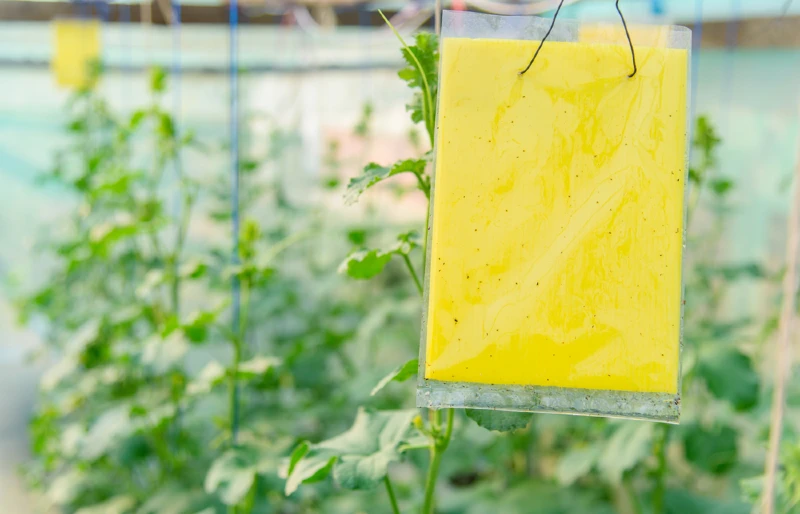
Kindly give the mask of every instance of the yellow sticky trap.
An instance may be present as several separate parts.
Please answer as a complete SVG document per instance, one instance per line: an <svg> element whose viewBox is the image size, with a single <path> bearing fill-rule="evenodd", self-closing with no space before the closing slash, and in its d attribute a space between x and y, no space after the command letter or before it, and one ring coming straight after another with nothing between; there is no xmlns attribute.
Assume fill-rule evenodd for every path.
<svg viewBox="0 0 800 514"><path fill-rule="evenodd" d="M686 164L688 50L636 45L638 73L631 79L631 50L626 45L547 41L529 72L519 75L537 48L539 41L443 38L431 242L421 390L429 396L421 404L434 407L437 383L451 396L441 406L496 407L518 410L553 410L674 420L677 416L682 290L681 275ZM565 390L580 390L581 405L541 400ZM606 392L600 403L589 405L588 389ZM512 398L486 401L480 387Z"/></svg>
<svg viewBox="0 0 800 514"><path fill-rule="evenodd" d="M92 79L91 64L100 58L100 23L96 20L58 20L53 22L54 50L51 65L53 74L58 85L78 89L89 86Z"/></svg>

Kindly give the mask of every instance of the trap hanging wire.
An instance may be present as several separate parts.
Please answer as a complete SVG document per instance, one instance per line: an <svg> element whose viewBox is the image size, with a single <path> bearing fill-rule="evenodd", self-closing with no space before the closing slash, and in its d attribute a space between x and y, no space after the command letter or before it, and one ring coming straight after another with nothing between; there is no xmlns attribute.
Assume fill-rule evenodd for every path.
<svg viewBox="0 0 800 514"><path fill-rule="evenodd" d="M682 333L682 272L687 173L689 73L691 32L684 27L596 25L567 20L554 29L551 20L528 16L498 16L469 12L443 12L439 88L423 308L417 406L432 408L463 408L580 414L677 422L680 411L680 353ZM534 80L520 80L519 65L533 54L550 31L553 35ZM635 80L628 79L632 33L640 60Z"/></svg>
<svg viewBox="0 0 800 514"><path fill-rule="evenodd" d="M546 39L549 37L561 8L564 4L564 0L561 0L552 19L552 21L549 28L539 44L533 56L526 67L521 72L520 70L519 75L523 75L530 69L539 53ZM619 6L619 0L616 0L615 6L622 22L623 26L630 49L633 66L633 72L627 77L632 78L637 72L637 68L635 52L633 46L627 24Z"/></svg>

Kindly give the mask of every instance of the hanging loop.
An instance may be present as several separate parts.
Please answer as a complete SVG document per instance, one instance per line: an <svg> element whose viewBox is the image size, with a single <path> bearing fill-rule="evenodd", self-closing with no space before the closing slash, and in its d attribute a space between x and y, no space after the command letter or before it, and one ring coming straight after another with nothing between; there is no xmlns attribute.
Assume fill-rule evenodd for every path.
<svg viewBox="0 0 800 514"><path fill-rule="evenodd" d="M561 0L552 19L551 24L530 61L524 69L518 73L520 76L525 74L530 69L548 37L553 29L556 19L565 0ZM620 0L616 0L615 5L617 11L621 19L626 36L630 48L633 66L633 72L627 76L631 79L637 72L637 67L635 53L629 31L624 17L620 9L619 4Z"/></svg>
<svg viewBox="0 0 800 514"><path fill-rule="evenodd" d="M623 25L628 43L630 48L633 66L633 72L627 77L632 78L637 72L637 67L635 54L634 49L628 28L624 17L619 5L620 0L616 0L615 6Z"/></svg>
<svg viewBox="0 0 800 514"><path fill-rule="evenodd" d="M561 0L555 12L550 26L544 37L541 41L537 49L532 58L524 70L520 71L519 74L520 76L525 74L530 68L534 62L540 51L544 43L549 36L554 26L557 17L564 2L564 0Z"/></svg>

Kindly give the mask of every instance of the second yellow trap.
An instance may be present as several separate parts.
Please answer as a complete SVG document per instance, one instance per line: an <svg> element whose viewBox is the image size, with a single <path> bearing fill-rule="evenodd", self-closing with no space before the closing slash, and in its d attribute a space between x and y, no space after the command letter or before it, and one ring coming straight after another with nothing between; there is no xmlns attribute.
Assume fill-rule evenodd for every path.
<svg viewBox="0 0 800 514"><path fill-rule="evenodd" d="M518 74L536 50L538 41L449 38L443 39L424 371L425 379L447 382L555 387L674 394L678 386L686 140L687 50L637 46L638 73L630 79L631 55L627 45L547 41L533 66L523 77Z"/></svg>
<svg viewBox="0 0 800 514"><path fill-rule="evenodd" d="M52 23L54 49L51 68L58 85L74 89L79 89L91 85L92 75L91 65L100 58L101 47L100 24L97 20L57 20Z"/></svg>

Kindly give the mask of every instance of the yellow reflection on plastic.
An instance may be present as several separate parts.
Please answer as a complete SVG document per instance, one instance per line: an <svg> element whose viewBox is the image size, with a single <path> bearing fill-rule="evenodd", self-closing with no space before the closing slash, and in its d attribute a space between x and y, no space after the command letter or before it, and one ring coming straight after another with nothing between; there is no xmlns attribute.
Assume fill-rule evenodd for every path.
<svg viewBox="0 0 800 514"><path fill-rule="evenodd" d="M628 45L625 31L621 24L617 23L612 25L604 24L582 24L579 28L579 35L578 39L580 42L591 43L622 44ZM637 45L657 47L666 47L668 43L671 31L671 27L667 26L633 26L628 29L632 40L635 41Z"/></svg>
<svg viewBox="0 0 800 514"><path fill-rule="evenodd" d="M639 71L633 79L628 45L547 42L527 74L519 76L539 42L448 38L443 43L430 275L425 378L488 384L516 384L646 392L676 393L678 374L685 166L687 51L636 46Z"/></svg>
<svg viewBox="0 0 800 514"><path fill-rule="evenodd" d="M90 64L100 58L100 23L95 20L61 20L53 22L54 50L51 67L57 83L62 86L76 89L88 86L91 79Z"/></svg>

